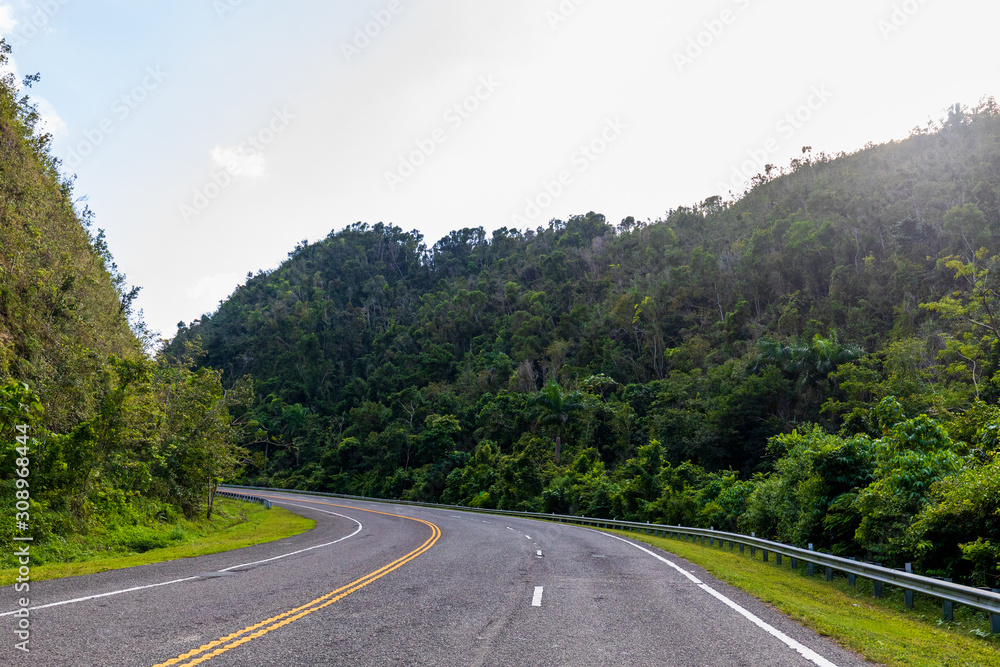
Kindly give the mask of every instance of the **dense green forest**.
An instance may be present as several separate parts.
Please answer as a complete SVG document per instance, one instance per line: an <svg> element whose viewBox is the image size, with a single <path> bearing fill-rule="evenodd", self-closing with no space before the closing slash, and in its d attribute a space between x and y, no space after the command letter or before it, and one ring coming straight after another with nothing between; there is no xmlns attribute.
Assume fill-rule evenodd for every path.
<svg viewBox="0 0 1000 667"><path fill-rule="evenodd" d="M768 166L734 202L719 197L671 210L661 220L612 223L592 212L531 230L458 229L428 248L420 234L386 224L356 223L315 243L301 242L277 270L251 275L218 310L180 328L163 353L172 360L198 353L201 367L221 370L226 382L251 375L257 391L244 444L253 456L241 479L251 484L736 529L892 564L913 560L921 570L996 585L1000 555L1000 377L999 372L1000 110L990 98L973 109L955 106L942 121L914 130L907 139L834 156L804 152L785 169Z"/></svg>
<svg viewBox="0 0 1000 667"><path fill-rule="evenodd" d="M49 152L50 135L38 130L38 111L24 91L38 79L36 74L19 83L9 72L0 79L0 486L10 505L0 512L0 542L8 545L15 534L34 538L33 564L81 556L73 537L90 534L102 548L142 551L161 544L150 540L151 528L210 509L218 479L234 473L247 454L240 445L245 425L238 418L251 398L249 381L237 382L224 389L217 371L193 368L190 357L170 362L149 357L150 335L132 306L139 289L130 286L113 261L102 231L93 229L91 212L74 207L72 180L59 174L59 163ZM29 528L18 530L13 499L30 497L30 511L19 517ZM5 67L10 49L0 40L0 68ZM15 563L12 550L5 550L3 564Z"/></svg>

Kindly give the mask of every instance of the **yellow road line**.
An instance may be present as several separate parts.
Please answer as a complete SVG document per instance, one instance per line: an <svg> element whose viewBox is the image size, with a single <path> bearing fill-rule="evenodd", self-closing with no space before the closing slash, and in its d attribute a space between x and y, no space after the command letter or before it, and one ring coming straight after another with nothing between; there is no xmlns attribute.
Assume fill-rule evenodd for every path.
<svg viewBox="0 0 1000 667"><path fill-rule="evenodd" d="M152 667L187 667L199 664L321 609L334 603L404 565L430 549L441 536L440 528L431 522L422 519L372 510L312 500L296 499L311 503L352 509L395 517L409 519L431 527L431 535L421 546L396 560L348 584L298 607L203 645L193 650Z"/></svg>

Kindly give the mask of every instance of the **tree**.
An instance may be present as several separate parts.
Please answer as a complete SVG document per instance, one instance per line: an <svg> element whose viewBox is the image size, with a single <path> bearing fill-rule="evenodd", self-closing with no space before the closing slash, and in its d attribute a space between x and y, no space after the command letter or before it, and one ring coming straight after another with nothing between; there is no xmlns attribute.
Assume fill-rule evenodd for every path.
<svg viewBox="0 0 1000 667"><path fill-rule="evenodd" d="M947 372L958 380L972 383L976 399L980 398L981 382L985 370L996 367L995 361L1000 344L1000 285L997 281L1000 273L1000 256L987 257L988 251L981 247L967 263L954 255L943 260L944 266L955 271L955 279L963 284L964 290L960 290L934 301L921 304L921 308L938 313L944 320L954 322L953 330L940 333L945 348L938 356L944 361L953 361L947 367Z"/></svg>
<svg viewBox="0 0 1000 667"><path fill-rule="evenodd" d="M554 382L549 382L531 401L540 424L555 428L555 461L559 463L562 443L561 436L574 414L584 408L582 393L577 391L566 393L561 386Z"/></svg>
<svg viewBox="0 0 1000 667"><path fill-rule="evenodd" d="M243 425L232 418L229 408L247 408L252 397L252 385L249 378L244 378L228 391L221 386L221 371L202 368L193 371L184 366L161 363L157 371L157 384L163 412L160 424L157 460L159 464L158 476L164 480L167 499L180 505L189 516L205 503L207 518L211 518L218 483L237 475L249 453L239 443L244 438Z"/></svg>
<svg viewBox="0 0 1000 667"><path fill-rule="evenodd" d="M920 511L929 504L930 491L934 483L960 470L963 462L954 450L954 445L941 423L922 414L890 426L887 419L882 419L886 432L884 437L874 443L875 450L873 482L860 491L854 504L861 514L861 521L856 534L857 541L871 553L887 561L899 561L907 551L906 531ZM879 406L880 412L902 415L893 399L885 399Z"/></svg>
<svg viewBox="0 0 1000 667"><path fill-rule="evenodd" d="M839 365L859 359L865 354L864 350L856 346L841 344L835 334L826 339L816 334L809 343L802 342L789 345L783 345L770 339L761 339L758 343L759 354L751 371L756 371L773 364L797 380L799 390L818 387Z"/></svg>

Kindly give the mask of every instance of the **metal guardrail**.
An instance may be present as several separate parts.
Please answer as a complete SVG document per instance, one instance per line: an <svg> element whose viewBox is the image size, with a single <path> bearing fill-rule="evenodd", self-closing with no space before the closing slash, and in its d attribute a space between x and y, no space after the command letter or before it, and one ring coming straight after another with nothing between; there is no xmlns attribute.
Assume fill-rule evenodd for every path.
<svg viewBox="0 0 1000 667"><path fill-rule="evenodd" d="M812 574L816 565L824 567L827 581L832 580L834 572L841 572L847 575L850 583L854 585L856 576L873 581L874 595L881 598L881 584L896 586L904 590L906 605L912 608L914 591L941 600L944 620L952 620L953 604L961 604L990 613L992 633L1000 633L1000 589L975 588L942 579L913 574L908 568L900 570L811 550L763 539L755 536L705 529L564 515L489 509L401 500L381 499L330 493L261 487L226 486L230 488L310 495L374 502L537 519L595 527L639 531L665 537L695 541L700 540L703 546L707 538L711 547L717 540L721 548L727 540L731 551L738 544L742 554L748 545L752 557L759 548L765 563L773 553L779 566L784 555L792 559L792 567L796 569L799 559L807 564L808 572ZM219 491L233 497L241 494Z"/></svg>
<svg viewBox="0 0 1000 667"><path fill-rule="evenodd" d="M218 489L217 488L215 495L254 503L261 504L267 509L272 509L272 504L270 500L256 496Z"/></svg>

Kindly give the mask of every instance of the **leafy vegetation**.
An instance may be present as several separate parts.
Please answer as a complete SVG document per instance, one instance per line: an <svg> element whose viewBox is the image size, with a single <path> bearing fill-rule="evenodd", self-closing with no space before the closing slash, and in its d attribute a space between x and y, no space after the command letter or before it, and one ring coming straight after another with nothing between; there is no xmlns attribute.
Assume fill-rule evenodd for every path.
<svg viewBox="0 0 1000 667"><path fill-rule="evenodd" d="M592 212L531 230L458 229L428 248L419 233L384 224L356 223L315 243L301 242L276 271L253 275L216 311L180 328L164 354L174 358L194 343L204 346L199 362L232 378L253 375L257 396L250 417L260 428L243 481L261 485L733 528L896 565L913 559L919 570L995 586L1000 572L997 480L1000 312L1000 108L990 98L971 110L956 105L941 122L915 129L908 139L835 156L804 152L783 171L770 166L735 202L713 197L648 223L627 218L616 226Z"/></svg>

